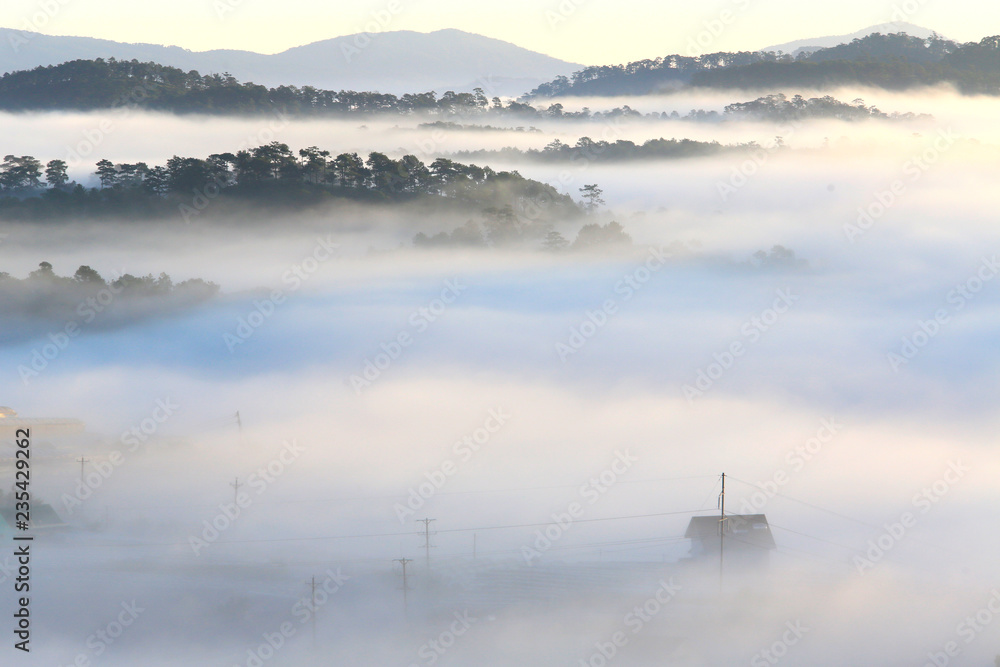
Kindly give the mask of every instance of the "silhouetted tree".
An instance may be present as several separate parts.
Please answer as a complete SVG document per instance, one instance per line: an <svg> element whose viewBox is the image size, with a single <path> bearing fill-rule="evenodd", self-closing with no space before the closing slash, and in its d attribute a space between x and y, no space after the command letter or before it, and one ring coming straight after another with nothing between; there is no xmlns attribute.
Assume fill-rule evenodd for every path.
<svg viewBox="0 0 1000 667"><path fill-rule="evenodd" d="M104 285L107 284L97 271L86 265L81 265L74 274L74 280L79 283Z"/></svg>
<svg viewBox="0 0 1000 667"><path fill-rule="evenodd" d="M548 251L553 252L563 251L568 245L568 241L558 232L553 230L548 232L543 242L543 248Z"/></svg>
<svg viewBox="0 0 1000 667"><path fill-rule="evenodd" d="M612 221L603 226L596 223L584 225L580 230L576 239L573 244L573 249L588 249L603 246L627 245L632 243L632 239L618 222Z"/></svg>
<svg viewBox="0 0 1000 667"><path fill-rule="evenodd" d="M589 214L595 212L599 207L605 203L601 196L604 192L595 184L587 184L580 188L584 201L585 199L584 208Z"/></svg>
<svg viewBox="0 0 1000 667"><path fill-rule="evenodd" d="M47 183L54 188L59 189L66 185L68 181L67 168L68 166L66 162L62 160L55 159L48 162L45 171L45 178Z"/></svg>

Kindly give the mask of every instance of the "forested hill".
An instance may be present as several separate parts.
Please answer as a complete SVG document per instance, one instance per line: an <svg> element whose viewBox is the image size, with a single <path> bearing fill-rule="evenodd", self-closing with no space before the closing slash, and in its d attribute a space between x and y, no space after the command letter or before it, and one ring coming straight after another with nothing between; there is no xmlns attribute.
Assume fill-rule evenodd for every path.
<svg viewBox="0 0 1000 667"><path fill-rule="evenodd" d="M323 90L311 87L282 86L270 88L252 83L242 83L228 74L202 74L148 62L95 59L75 61L6 74L0 77L0 110L15 111L44 110L91 110L126 106L145 109L183 113L251 113L268 112L301 113L442 111L451 112L492 108L512 112L532 108L510 101L505 107L497 97L489 101L479 88L473 93L446 92L439 97L433 92L397 95L369 92Z"/></svg>
<svg viewBox="0 0 1000 667"><path fill-rule="evenodd" d="M676 55L618 65L589 67L576 72L570 77L559 77L536 88L527 97L541 97L644 94L683 87L773 89L784 86L801 86L824 88L846 85L861 85L896 90L928 85L951 84L965 94L1000 94L1000 35L961 45L935 36L924 39L900 33L886 35L875 33L849 43L796 56L771 52L713 53L695 57Z"/></svg>
<svg viewBox="0 0 1000 667"><path fill-rule="evenodd" d="M412 154L396 160L378 152L370 152L366 160L356 153L333 154L313 146L294 152L285 143L273 142L262 146L200 158L173 156L164 165L150 166L141 162L115 164L105 158L97 162L95 175L101 187L88 189L69 180L66 161L57 159L45 163L31 155L7 155L0 167L0 218L35 219L112 215L151 216L174 211L190 222L217 199L285 210L298 210L340 199L382 203L420 203L472 210L511 208L514 214L528 213L540 222L579 215L579 207L568 195L560 194L553 186L523 177L516 171L500 171L439 157L428 165Z"/></svg>
<svg viewBox="0 0 1000 667"><path fill-rule="evenodd" d="M432 92L397 95L359 91L331 91L308 87L282 86L275 88L240 82L230 75L205 75L152 63L96 59L75 61L0 76L0 111L139 109L177 113L325 115L330 114L407 114L424 113L443 118L507 118L519 121L551 118L608 122L620 117L659 119L682 119L678 112L651 112L643 115L627 106L601 111L564 109L560 103L536 106L512 100L488 99L479 88L472 93ZM816 116L856 120L862 118L890 118L876 109L842 103L829 97L804 100L796 98L793 111L797 118ZM782 96L770 96L727 106L726 115L747 115L782 121L791 111L773 103ZM742 63L757 63L757 54L724 54L727 67L717 71L737 71ZM717 121L719 113L693 109L683 120ZM433 126L439 129L488 129L492 126L455 124L440 121ZM771 108L768 114L763 114L764 106Z"/></svg>

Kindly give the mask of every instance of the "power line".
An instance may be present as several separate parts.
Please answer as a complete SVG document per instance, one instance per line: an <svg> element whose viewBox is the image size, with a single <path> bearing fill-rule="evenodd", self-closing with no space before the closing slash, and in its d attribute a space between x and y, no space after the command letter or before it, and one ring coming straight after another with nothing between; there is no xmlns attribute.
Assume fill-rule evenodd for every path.
<svg viewBox="0 0 1000 667"><path fill-rule="evenodd" d="M793 498L785 494L775 491L769 495L778 496L823 512L872 528L879 528L879 527L856 518L848 516L838 512L821 507L817 505ZM730 476L735 481L742 483L759 491L761 489L756 485L741 479Z"/></svg>
<svg viewBox="0 0 1000 667"><path fill-rule="evenodd" d="M326 540L392 537L407 537L413 533L397 533L374 533L347 535L248 539L244 540L217 541L212 544L236 544ZM701 509L634 515L585 519L574 519L573 524L623 520L687 514L708 511L715 508L699 508ZM436 532L447 533L520 528L541 527L551 525L552 521L540 523L531 523L459 528L441 530ZM74 548L85 547L109 547L113 548L126 547L161 546L188 546L188 543L165 542L155 543L96 544L76 544Z"/></svg>
<svg viewBox="0 0 1000 667"><path fill-rule="evenodd" d="M328 503L352 501L396 499L405 498L404 494L390 494L386 495L356 496L331 498L278 500L268 503L274 505L305 503ZM437 491L434 496L498 493L515 493L525 491L570 488L580 488L579 484L574 485L565 485L530 487L513 487L502 489L491 489L460 491ZM215 505L195 503L180 504L176 503L163 504L130 504L128 509L146 509L188 507L192 508L217 509ZM615 484L645 483L673 481L714 477L717 484L718 476L701 475L695 476L668 478L633 480L620 480ZM706 505L707 500L699 505Z"/></svg>
<svg viewBox="0 0 1000 667"><path fill-rule="evenodd" d="M580 484L541 486L529 487L512 487L496 489L477 489L462 491L437 491L434 496L464 495L473 494L506 493L517 493L527 491L573 488L580 488ZM301 499L277 501L281 503L310 503L339 502L359 500L372 500L405 498L407 494L387 494L383 495L353 496L319 499ZM717 479L717 475L700 475L694 476L667 478L656 478L633 480L618 480L615 485L677 481L695 479L704 479L710 477Z"/></svg>
<svg viewBox="0 0 1000 667"><path fill-rule="evenodd" d="M800 504L805 506L858 524L866 527L881 531L884 530L884 526L876 525L799 499L790 496L786 494L775 491L772 495ZM912 540L955 554L959 554L968 557L969 552L956 549L936 542L924 540L916 536L912 536ZM742 483L756 490L761 490L758 486L749 482L730 476L730 478Z"/></svg>
<svg viewBox="0 0 1000 667"><path fill-rule="evenodd" d="M829 544L850 551L863 554L864 551L856 548L847 546L828 540L797 531L792 529L777 525L769 522L769 527L776 528L811 539Z"/></svg>

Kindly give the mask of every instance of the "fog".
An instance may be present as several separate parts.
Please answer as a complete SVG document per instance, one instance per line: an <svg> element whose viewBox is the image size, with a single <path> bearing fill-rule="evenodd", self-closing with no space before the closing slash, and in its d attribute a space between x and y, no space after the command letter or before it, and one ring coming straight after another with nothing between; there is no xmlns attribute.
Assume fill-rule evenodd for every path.
<svg viewBox="0 0 1000 667"><path fill-rule="evenodd" d="M793 130L762 122L627 121L605 136L603 123L515 122L541 132L446 132L444 140L412 119L281 121L126 114L70 175L83 180L96 160L163 162L173 154L200 156L273 140L343 152L435 155L486 148L540 148L555 138L686 138L762 144L761 152L679 160L566 163L476 160L552 184L577 198L582 184L599 183L608 204L592 220L621 222L634 241L626 251L552 253L528 248L414 249L413 235L453 229L477 213L340 203L272 218L246 211L210 210L188 225L179 214L162 221L0 222L2 270L22 279L43 260L64 276L87 264L105 276L126 273L212 280L222 292L206 304L106 327L88 323L62 347L53 340L67 322L38 315L35 329L3 332L4 404L26 418L77 418L87 423L83 434L37 433L33 440L33 502L49 502L69 527L36 531L32 564L33 648L23 664L203 665L701 665L990 664L1000 652L996 531L998 319L995 101L937 91L907 95L837 90L842 101L861 96L882 110L932 114L927 121L805 122ZM723 472L727 515L765 514L776 544L765 567L743 562L737 535L719 558L691 558L690 517L716 515ZM103 118L99 113L4 116L0 133L7 153L60 158ZM594 110L628 104L643 111L707 109L755 97L730 94L578 101ZM13 588L13 547L3 547L0 578ZM794 251L796 262L760 262L775 245ZM4 434L3 465L13 482L13 438ZM322 600L315 615L305 605L314 576ZM420 519L433 518L429 564ZM555 226L571 241L585 219ZM2 607L9 624L14 607L10 589Z"/></svg>

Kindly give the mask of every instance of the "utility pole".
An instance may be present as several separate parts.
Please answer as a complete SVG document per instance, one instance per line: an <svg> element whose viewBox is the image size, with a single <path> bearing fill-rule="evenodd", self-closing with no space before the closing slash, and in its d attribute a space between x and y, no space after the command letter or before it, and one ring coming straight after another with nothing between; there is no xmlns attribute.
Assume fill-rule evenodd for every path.
<svg viewBox="0 0 1000 667"><path fill-rule="evenodd" d="M722 484L720 496L720 520L719 524L720 528L720 580L720 595L722 591L724 560L724 535L726 530L725 505L725 473L722 473L721 480Z"/></svg>
<svg viewBox="0 0 1000 667"><path fill-rule="evenodd" d="M393 562L399 562L402 568L403 588L402 586L404 602L404 614L407 610L407 594L408 590L407 567L408 563L412 562L412 559L402 558L393 560Z"/></svg>
<svg viewBox="0 0 1000 667"><path fill-rule="evenodd" d="M432 534L429 529L430 523L437 519L433 519L426 518L416 521L424 523L424 532L425 544L423 545L425 549L426 567L430 570L430 559L429 555L431 546L430 541L430 537Z"/></svg>
<svg viewBox="0 0 1000 667"><path fill-rule="evenodd" d="M238 428L240 436L244 435L243 434L243 428L240 413L239 411L236 411L235 415Z"/></svg>
<svg viewBox="0 0 1000 667"><path fill-rule="evenodd" d="M312 612L311 619L311 624L313 645L314 649L316 645L316 616L318 612L316 600L316 583L315 576L313 576L310 582L306 582L307 585L311 586L311 598L312 602L311 611Z"/></svg>
<svg viewBox="0 0 1000 667"><path fill-rule="evenodd" d="M234 505L238 506L238 489L245 484L240 483L239 479L240 478L236 477L234 482L229 484L234 488Z"/></svg>
<svg viewBox="0 0 1000 667"><path fill-rule="evenodd" d="M85 464L91 461L81 456L81 458L76 460L81 464L80 481L84 482Z"/></svg>

